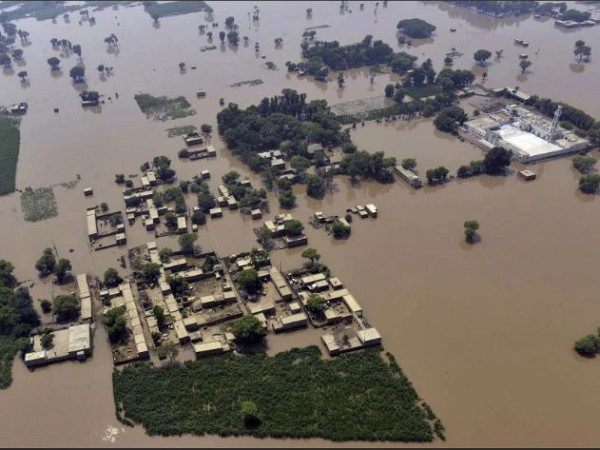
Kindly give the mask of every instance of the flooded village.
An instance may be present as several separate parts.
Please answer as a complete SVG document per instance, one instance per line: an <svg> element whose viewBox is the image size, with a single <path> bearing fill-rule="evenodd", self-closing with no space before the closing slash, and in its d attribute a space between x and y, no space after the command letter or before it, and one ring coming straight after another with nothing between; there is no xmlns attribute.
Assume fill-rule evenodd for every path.
<svg viewBox="0 0 600 450"><path fill-rule="evenodd" d="M596 88L600 67L593 56L600 36L600 9L596 2L567 2L568 8L591 12L588 20L570 23L551 11L493 17L456 2L334 2L207 2L213 10L153 18L140 2L87 6L88 16L75 9L52 20L20 19L12 21L30 35L14 44L24 55L0 74L0 103L21 120L15 192L0 197L0 259L12 262L16 279L28 289L41 319L40 332L32 334L29 351L12 363L12 385L1 392L0 418L8 430L5 445L52 446L352 446L357 441L204 435L161 437L117 420L112 374L148 360L155 367L206 361L260 351L272 357L295 348L317 346L323 361L334 363L370 349L393 355L419 396L443 423L445 439L418 445L451 446L593 446L600 436L593 417L599 401L591 394L600 384L598 361L581 357L573 348L574 341L599 327L599 282L593 262L599 245L597 195L582 193L573 155L599 156L592 139L569 127L567 104L600 119ZM391 184L343 175L344 151L313 141L305 172L315 173L315 156L334 174L323 198L312 198L280 145L257 152L260 166L274 168L273 189L227 145L232 134L220 133L218 114L234 102L242 111L290 88L345 115L395 105L383 90L407 78L384 67L344 70L344 85L338 84L339 71L330 71L327 83L287 69L286 63L302 61L303 33L313 30L316 40L355 44L369 35L418 58L417 66L430 58L438 74L451 53L452 69L471 70L475 79L456 102L468 116L455 135L436 129L433 116L408 119L397 114L345 123L341 130L359 150L395 158ZM45 220L26 220L21 199L27 188L44 188L55 204ZM474 166L496 145L511 150L514 156L503 175L473 175ZM60 285L34 267L46 247L70 262L70 277ZM397 21L417 17L437 26L431 37L400 43ZM77 317L59 324L38 300L74 296L78 306ZM137 99L146 93L176 99L183 96L170 118L152 116ZM219 41L227 17L235 17L240 44ZM262 345L241 343L243 318L262 337ZM465 242L464 221L478 221L477 243ZM482 65L471 57L479 48L502 54ZM81 55L50 44L53 37L81 45ZM592 47L592 57L585 61L573 52L579 39ZM74 83L68 71L74 66L85 67L85 83ZM439 183L431 170L444 167L451 176ZM532 103L531 97L565 103L557 107ZM374 446L408 445L386 440L359 444ZM52 70L47 59L60 57L61 70ZM295 207L285 208L281 197L294 198ZM99 99L81 96L82 92L98 91Z"/></svg>

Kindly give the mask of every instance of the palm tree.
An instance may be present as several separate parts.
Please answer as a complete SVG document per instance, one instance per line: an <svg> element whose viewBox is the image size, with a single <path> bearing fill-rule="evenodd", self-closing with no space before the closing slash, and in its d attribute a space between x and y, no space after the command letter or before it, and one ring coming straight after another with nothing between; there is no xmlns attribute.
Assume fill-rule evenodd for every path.
<svg viewBox="0 0 600 450"><path fill-rule="evenodd" d="M26 79L28 75L27 71L20 71L18 74L18 75L21 79L22 82L26 81Z"/></svg>

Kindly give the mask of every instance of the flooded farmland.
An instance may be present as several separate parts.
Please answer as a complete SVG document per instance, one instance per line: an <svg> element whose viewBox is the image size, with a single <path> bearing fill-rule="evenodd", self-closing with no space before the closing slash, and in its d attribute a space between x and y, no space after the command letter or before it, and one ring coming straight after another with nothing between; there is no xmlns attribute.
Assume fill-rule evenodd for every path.
<svg viewBox="0 0 600 450"><path fill-rule="evenodd" d="M519 86L525 92L564 101L600 118L597 84L600 66L596 61L574 68L573 46L576 39L600 43L600 26L564 32L550 21L527 18L497 20L438 2L389 2L387 9L366 1L364 11L352 0L351 13L339 14L339 2L259 2L260 26L246 20L255 3L241 2L208 3L214 8L216 50L201 52L208 39L198 33L198 25L207 24L204 12L164 18L156 25L140 6L92 12L97 25L79 24L76 11L70 22L21 20L16 25L30 32L31 44L24 48L24 67L0 73L0 105L28 101L29 109L23 119L16 188L54 186L59 216L36 223L24 221L17 193L0 198L0 257L12 261L18 279L36 281L31 291L34 298L49 298L56 287L38 281L34 264L44 248L55 244L59 255L70 258L75 272L102 274L107 267L117 267L124 248L91 252L84 221L85 208L106 201L111 209L123 209L120 187L114 183L115 173L137 174L142 163L161 153L170 157L180 179L188 179L205 169L211 170L210 190L215 191L222 175L234 168L260 186L260 178L232 156L216 134L212 140L218 157L195 161L180 161L176 154L183 146L182 138L167 138L167 127L207 123L215 127L220 98L247 107L288 87L333 104L377 96L396 75L378 75L370 85L367 69L348 72L344 89L287 74L284 62L300 60L301 34L306 27L330 25L317 30L317 39L354 43L368 34L424 59L430 57L439 72L445 53L454 47L465 55L456 59L455 68L473 69L472 54L479 48L505 51L503 60L489 64L487 87ZM375 202L380 212L378 220L354 221L351 239L341 242L307 225L310 246L317 248L323 260L354 294L382 335L385 349L393 353L416 389L444 422L448 446L593 446L600 438L595 416L600 400L591 394L600 388L600 365L581 358L571 349L575 340L600 326L600 283L595 262L600 243L598 198L578 193L578 176L567 158L532 165L539 178L530 184L517 179L514 164L508 177L480 177L414 191L403 184L361 183L353 187L346 178L336 178L336 192L320 201L299 194L294 216L304 221L316 210L338 215L354 205ZM0 393L0 422L4 427L3 446L282 446L282 440L208 437L150 438L141 427L123 429L115 417L111 382L112 360L104 329L96 328L94 357L85 364L67 362L29 372L19 360L14 363L12 387ZM453 174L460 165L481 157L479 149L436 131L430 119L415 122L369 123L350 132L360 150L383 151L397 158L416 157L419 171L445 164ZM246 250L255 243L252 219L226 210L223 219L208 222L199 231L199 246L223 255ZM187 97L197 115L164 123L149 121L132 98L138 92ZM88 87L105 95L102 106L84 110L68 73L79 57L62 57L48 42L56 36L82 45ZM395 36L398 19L420 17L438 26L434 38L400 47ZM217 35L227 16L234 16L250 45L220 46ZM317 343L309 333L273 338L272 351ZM527 77L520 75L516 37L529 40L533 64ZM274 251L272 261L285 270L300 265L302 249ZM473 247L463 244L463 221L478 219L482 241ZM130 247L155 239L138 225L127 229ZM285 446L356 446L315 440L285 442ZM52 76L46 60L53 55L62 58L62 71ZM119 50L109 49L103 39L112 33L119 35ZM101 79L95 68L100 64L113 66L114 75ZM233 83L262 78L263 85L232 87ZM17 70L28 70L30 84L20 84ZM271 216L280 213L275 195L270 195ZM159 245L176 247L175 238L160 238ZM81 178L73 190L56 184L76 180ZM93 198L82 195L86 185L94 188ZM206 89L206 98L196 99L197 89ZM189 70L181 75L178 62L185 62ZM305 8L313 7L313 18L306 19ZM278 70L265 68L265 61L273 61ZM276 37L283 38L283 48L275 48ZM254 42L260 42L260 55L254 53Z"/></svg>

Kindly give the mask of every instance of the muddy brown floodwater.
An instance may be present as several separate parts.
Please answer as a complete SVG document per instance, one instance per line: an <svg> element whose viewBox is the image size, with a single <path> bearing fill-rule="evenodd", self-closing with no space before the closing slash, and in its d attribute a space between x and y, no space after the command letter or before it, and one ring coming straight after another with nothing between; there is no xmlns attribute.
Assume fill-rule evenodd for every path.
<svg viewBox="0 0 600 450"><path fill-rule="evenodd" d="M211 188L215 189L222 174L234 168L250 177L257 186L261 181L228 153L216 136L217 159L185 163L177 159L181 138L167 138L166 128L188 124L215 123L219 97L245 107L288 87L334 103L380 95L393 76L379 74L371 86L366 69L348 72L346 89L288 75L284 62L299 60L301 33L306 26L331 25L317 31L317 38L352 43L370 34L421 58L431 57L439 71L444 54L454 47L465 55L456 59L455 68L473 68L471 56L477 48L504 49L504 59L489 64L487 86L519 86L524 91L565 101L600 118L597 86L600 70L598 62L575 66L572 51L576 39L600 43L600 26L567 32L532 18L496 20L438 2L390 2L386 9L366 1L363 13L353 0L350 13L339 14L339 2L259 2L260 26L249 25L247 17L254 3L224 1L214 5L216 51L199 52L208 39L198 34L198 25L206 23L203 13L161 19L156 26L141 7L93 12L97 25L78 24L76 12L69 23L24 19L16 24L31 33L22 66L0 74L0 105L27 100L30 109L22 122L17 188L48 186L82 177L76 189L55 188L60 216L36 224L23 221L17 193L0 198L0 255L14 263L18 279L34 281L33 298L50 298L52 285L38 281L33 265L45 247L54 243L60 255L70 257L75 271L102 274L107 267L116 266L124 250L89 251L84 216L84 208L106 201L112 209L123 208L120 190L113 182L115 173L137 173L142 162L162 153L170 157L181 179L187 179L205 169L212 171ZM336 193L319 202L300 194L294 215L305 221L315 209L336 215L357 204L375 202L381 214L377 220L354 221L351 239L338 243L321 231L308 229L310 244L363 304L367 317L383 335L385 348L394 354L419 393L445 423L448 446L594 446L600 439L595 413L600 409L600 365L578 357L572 350L574 340L600 326L600 281L595 263L600 246L598 198L578 194L578 177L567 158L533 165L539 179L528 184L517 179L514 167L509 177L482 177L414 191L399 183L383 186L369 182L354 186L338 178ZM97 329L94 357L84 364L63 363L29 373L18 360L13 366L14 384L0 394L0 418L3 446L349 446L357 443L331 443L323 440L289 441L209 437L156 438L145 435L143 428L125 429L115 420L111 381L112 362L104 330ZM443 164L453 171L461 164L482 157L477 149L435 131L430 120L410 123L370 124L351 132L360 150L385 151L399 158L416 157L421 171ZM200 232L199 245L224 255L245 250L254 244L253 222L237 212L225 212L225 218L209 222ZM198 115L168 123L147 121L132 98L136 92L188 97ZM105 95L105 104L94 110L82 110L77 95L85 86L72 86L67 73L78 57L61 57L48 41L56 36L82 45L88 87ZM434 39L399 47L394 33L398 19L419 16L438 26ZM251 44L234 49L219 44L218 33L228 15L233 15ZM311 332L272 338L269 352L316 343ZM480 221L482 241L472 246L464 245L462 224L467 218ZM529 41L532 64L528 75L519 76L517 37ZM285 270L300 264L301 249L275 252L272 259ZM154 238L137 224L127 230L129 245L140 245ZM57 54L62 60L62 73L51 75L45 59ZM114 32L120 39L119 51L107 51L103 38ZM100 64L114 66L114 76L101 80L95 68ZM230 84L258 78L265 81L260 86L231 88ZM22 86L15 73L27 69L31 83ZM158 246L175 246L174 238L160 238ZM81 190L92 185L95 197L85 199ZM271 198L271 216L279 212L275 196ZM254 41L259 41L264 59L254 53ZM194 97L197 89L207 89L205 100ZM188 73L179 74L178 62L186 62ZM283 37L283 48L275 49L274 38ZM265 61L273 61L279 70L267 70ZM312 20L304 14L309 6L314 9Z"/></svg>

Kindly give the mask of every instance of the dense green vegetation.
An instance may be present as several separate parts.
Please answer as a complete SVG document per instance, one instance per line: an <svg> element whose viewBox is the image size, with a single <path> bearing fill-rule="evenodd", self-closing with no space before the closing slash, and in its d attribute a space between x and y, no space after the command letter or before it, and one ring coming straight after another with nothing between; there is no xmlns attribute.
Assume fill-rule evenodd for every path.
<svg viewBox="0 0 600 450"><path fill-rule="evenodd" d="M307 193L316 198L322 198L332 183L332 175L324 171L304 176L304 172L307 168L305 162L318 167L325 164L323 152L309 153L308 148L309 143L319 143L324 147L340 147L347 152L355 151L356 147L352 143L348 133L340 133L340 125L336 117L331 112L325 100L316 100L306 104L306 95L289 89L283 89L282 95L263 99L258 105L242 110L235 104L230 104L217 115L218 130L232 152L245 162L252 170L262 173L265 184L270 188L277 182L282 192L289 191L291 187L289 180L277 180L280 171L269 166L269 158L262 158L257 153L269 150L280 149L285 160L294 161L294 166L307 186ZM293 205L293 197L287 194L283 204ZM367 167L362 167L361 171L367 173L375 173ZM379 177L371 176L379 181L385 180L385 176ZM206 203L215 201L205 196Z"/></svg>
<svg viewBox="0 0 600 450"><path fill-rule="evenodd" d="M397 26L398 30L402 33L412 38L418 39L423 38L429 38L434 30L435 32L436 26L429 23L424 20L417 18L413 18L409 19L400 20Z"/></svg>
<svg viewBox="0 0 600 450"><path fill-rule="evenodd" d="M56 296L53 301L53 307L54 313L58 322L66 322L71 321L77 319L79 312L79 304L76 297L74 295L67 294Z"/></svg>
<svg viewBox="0 0 600 450"><path fill-rule="evenodd" d="M583 193L590 194L595 194L598 190L600 186L600 174L588 174L582 176L579 181L579 188Z"/></svg>
<svg viewBox="0 0 600 450"><path fill-rule="evenodd" d="M536 8L539 2L530 0L518 1L489 1L457 1L453 3L459 6L474 9L479 12L494 16L507 15L518 15L533 12Z"/></svg>
<svg viewBox="0 0 600 450"><path fill-rule="evenodd" d="M82 8L82 5L65 4L64 2L56 1L24 1L20 2L2 2L2 5L7 7L9 6L18 5L18 7L10 11L3 11L0 15L0 21L8 21L20 19L31 16L35 17L39 21L50 19L78 9Z"/></svg>
<svg viewBox="0 0 600 450"><path fill-rule="evenodd" d="M17 281L12 273L14 268L10 262L0 259L0 389L5 389L9 387L12 381L11 371L13 358L19 349L24 349L28 344L28 336L32 329L40 325L39 316L33 305L32 299L27 288L23 287L16 287Z"/></svg>
<svg viewBox="0 0 600 450"><path fill-rule="evenodd" d="M350 236L351 232L351 227L346 225L340 221L336 220L332 223L331 228L333 235L336 239L346 239Z"/></svg>
<svg viewBox="0 0 600 450"><path fill-rule="evenodd" d="M250 344L261 340L266 334L266 330L260 320L254 314L248 314L241 317L234 322L232 329L232 331L237 342L244 344Z"/></svg>
<svg viewBox="0 0 600 450"><path fill-rule="evenodd" d="M327 360L321 359L319 349L314 346L281 353L271 358L261 354L246 356L225 355L186 363L184 367L164 369L155 368L148 364L138 363L113 372L113 386L118 419L142 424L150 435L176 435L186 433L198 434L243 435L304 438L317 437L338 441L347 440L370 440L416 442L430 442L435 436L423 410L417 403L420 398L391 355L388 365L375 349L346 355ZM260 417L260 424L248 428L242 413L242 403L248 401L255 404ZM443 437L443 427L431 412L435 427Z"/></svg>
<svg viewBox="0 0 600 450"><path fill-rule="evenodd" d="M15 181L20 142L19 120L17 119L4 116L0 116L0 196L1 196L15 191Z"/></svg>
<svg viewBox="0 0 600 450"><path fill-rule="evenodd" d="M576 155L573 159L573 165L579 172L583 174L588 173L593 169L597 161L595 157L580 155Z"/></svg>
<svg viewBox="0 0 600 450"><path fill-rule="evenodd" d="M189 109L191 105L183 95L175 98L170 98L165 96L155 97L149 94L144 93L142 94L136 94L134 97L141 111L149 118L157 120L177 119L193 115L197 112L193 109Z"/></svg>
<svg viewBox="0 0 600 450"><path fill-rule="evenodd" d="M308 60L319 60L331 69L336 71L379 64L386 64L393 53L393 49L387 44L380 40L373 41L373 35L368 35L359 43L344 46L340 46L339 41L315 41L313 45L310 45L306 42L303 43L303 57ZM309 74L314 75L307 66ZM304 70L301 64L299 69Z"/></svg>
<svg viewBox="0 0 600 450"><path fill-rule="evenodd" d="M458 126L464 124L468 117L462 108L455 106L451 106L441 110L434 120L434 124L438 130L450 133L456 135L458 134Z"/></svg>
<svg viewBox="0 0 600 450"><path fill-rule="evenodd" d="M581 356L590 357L594 357L600 348L600 337L592 334L589 334L576 341L575 345L575 349Z"/></svg>
<svg viewBox="0 0 600 450"><path fill-rule="evenodd" d="M373 35L367 35L361 42L344 46L340 45L338 41L316 41L312 43L305 41L301 44L304 61L297 63L286 62L287 69L291 72L301 71L312 76L318 81L328 81L329 70L344 70L366 66L389 65L393 72L403 74L412 69L418 57L404 52L394 53L392 47L380 40L373 41ZM341 87L345 84L338 78Z"/></svg>
<svg viewBox="0 0 600 450"><path fill-rule="evenodd" d="M189 1L175 1L163 3L159 3L155 1L144 1L144 10L153 18L158 17L158 18L162 17L179 15L202 11L213 12L212 8L207 5L204 1L193 0Z"/></svg>
<svg viewBox="0 0 600 450"><path fill-rule="evenodd" d="M103 315L102 320L103 325L106 327L110 342L114 344L123 343L127 341L128 335L128 331L126 325L126 320L125 316L126 312L126 308L123 306L119 307L115 307L110 309Z"/></svg>

